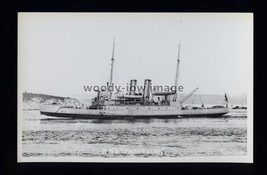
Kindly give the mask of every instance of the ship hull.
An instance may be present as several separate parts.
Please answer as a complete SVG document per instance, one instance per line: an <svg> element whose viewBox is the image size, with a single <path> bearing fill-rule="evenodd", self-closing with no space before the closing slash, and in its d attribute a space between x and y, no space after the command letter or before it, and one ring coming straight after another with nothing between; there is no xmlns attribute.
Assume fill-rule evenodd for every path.
<svg viewBox="0 0 267 175"><path fill-rule="evenodd" d="M199 109L183 110L179 110L174 108L162 107L123 107L107 109L87 109L63 108L58 106L54 106L46 106L41 108L40 113L44 115L56 117L79 118L84 119L114 119L121 118L125 119L130 118L177 118L184 117L182 118L189 117L220 117L227 113L228 113L228 108L208 109Z"/></svg>
<svg viewBox="0 0 267 175"><path fill-rule="evenodd" d="M57 117L69 118L86 119L127 119L132 118L130 119L136 118L140 119L141 118L176 118L195 117L199 117L206 118L204 117L210 118L214 118L221 117L225 114L227 114L227 112L220 113L204 114L178 115L155 115L151 116L145 115L132 116L128 115L97 115L81 114L63 113L44 112L41 112L42 115Z"/></svg>

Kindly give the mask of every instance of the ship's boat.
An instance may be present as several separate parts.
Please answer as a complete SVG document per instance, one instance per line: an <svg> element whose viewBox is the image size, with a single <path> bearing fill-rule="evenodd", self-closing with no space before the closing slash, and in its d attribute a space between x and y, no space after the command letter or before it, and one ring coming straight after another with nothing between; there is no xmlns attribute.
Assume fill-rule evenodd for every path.
<svg viewBox="0 0 267 175"><path fill-rule="evenodd" d="M127 94L117 93L117 94L111 91L97 91L97 97L92 99L92 105L88 107L79 108L75 108L71 106L62 106L54 104L50 105L45 105L41 106L40 113L44 115L51 116L60 117L83 118L97 118L102 119L125 118L168 118L191 117L220 117L229 112L228 111L227 103L226 102L226 107L222 106L215 106L212 108L207 108L203 107L204 105L200 108L196 107L192 108L184 107L183 104L187 99L191 97L198 88L197 88L181 100L178 99L178 93L177 89L178 85L178 76L180 60L179 56L180 54L180 43L179 45L178 56L176 69L175 86L175 91L165 92L154 92L151 87L153 82L149 79L144 80L143 92L136 92L137 80L130 80L130 90ZM111 61L111 71L109 85L113 85L112 81L113 77L114 55L114 49L115 43L113 40L113 49ZM226 101L228 102L227 98L225 93Z"/></svg>

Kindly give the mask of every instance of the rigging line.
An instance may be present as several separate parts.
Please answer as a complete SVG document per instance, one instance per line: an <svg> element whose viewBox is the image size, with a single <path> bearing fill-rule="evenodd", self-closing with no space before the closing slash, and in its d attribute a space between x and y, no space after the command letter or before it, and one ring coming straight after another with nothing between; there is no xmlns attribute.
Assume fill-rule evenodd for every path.
<svg viewBox="0 0 267 175"><path fill-rule="evenodd" d="M202 105L203 103L201 96L202 95L199 95L201 102Z"/></svg>
<svg viewBox="0 0 267 175"><path fill-rule="evenodd" d="M194 99L193 97L192 105L193 105L196 95L195 93L194 95Z"/></svg>

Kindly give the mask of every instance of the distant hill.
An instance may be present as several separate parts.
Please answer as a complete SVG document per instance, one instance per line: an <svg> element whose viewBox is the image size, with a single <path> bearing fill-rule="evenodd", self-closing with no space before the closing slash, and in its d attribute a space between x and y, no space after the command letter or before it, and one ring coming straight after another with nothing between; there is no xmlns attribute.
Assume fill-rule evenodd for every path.
<svg viewBox="0 0 267 175"><path fill-rule="evenodd" d="M225 102L225 96L223 95L204 94L203 94L195 94L197 95L193 95L184 103L187 104L201 104L202 102L205 104L224 104ZM246 105L247 103L247 95L245 94L241 94L239 95L227 95L228 101L229 104L238 105ZM183 99L187 94L179 94L179 100Z"/></svg>
<svg viewBox="0 0 267 175"><path fill-rule="evenodd" d="M84 103L74 98L66 97L62 97L49 95L43 94L30 93L24 92L23 95L23 109L26 110L39 110L41 105L48 104L56 103L60 105L77 106L82 106Z"/></svg>

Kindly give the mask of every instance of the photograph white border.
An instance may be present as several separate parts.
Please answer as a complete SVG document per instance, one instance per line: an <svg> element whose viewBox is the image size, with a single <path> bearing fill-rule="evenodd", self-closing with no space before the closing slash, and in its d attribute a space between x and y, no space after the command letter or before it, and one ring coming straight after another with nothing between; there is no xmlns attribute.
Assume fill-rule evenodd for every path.
<svg viewBox="0 0 267 175"><path fill-rule="evenodd" d="M18 87L17 92L17 103L18 107L17 116L17 160L19 163L26 162L119 162L123 163L132 162L147 162L154 163L163 162L161 163L168 162L187 162L194 163L198 162L219 163L253 163L253 58L250 60L250 65L247 76L249 89L247 96L247 156L206 156L188 157L166 158L165 157L161 158L104 158L82 157L22 157L22 129L23 107L23 102L21 86L23 82L20 75L22 64L23 66L22 60L18 59L18 71L17 75L18 75L17 83ZM244 14L253 21L253 13L242 13ZM19 17L20 13L18 13L18 24L20 19ZM210 15L215 14L219 14L217 13L207 13ZM18 56L19 54L19 41L18 43ZM226 13L229 14L241 14L239 13ZM252 49L252 57L253 57L253 47ZM198 13L189 13L192 14L200 14ZM253 31L253 26L251 26L251 27ZM180 13L183 14L188 14L186 13ZM136 14L141 14L140 12Z"/></svg>

